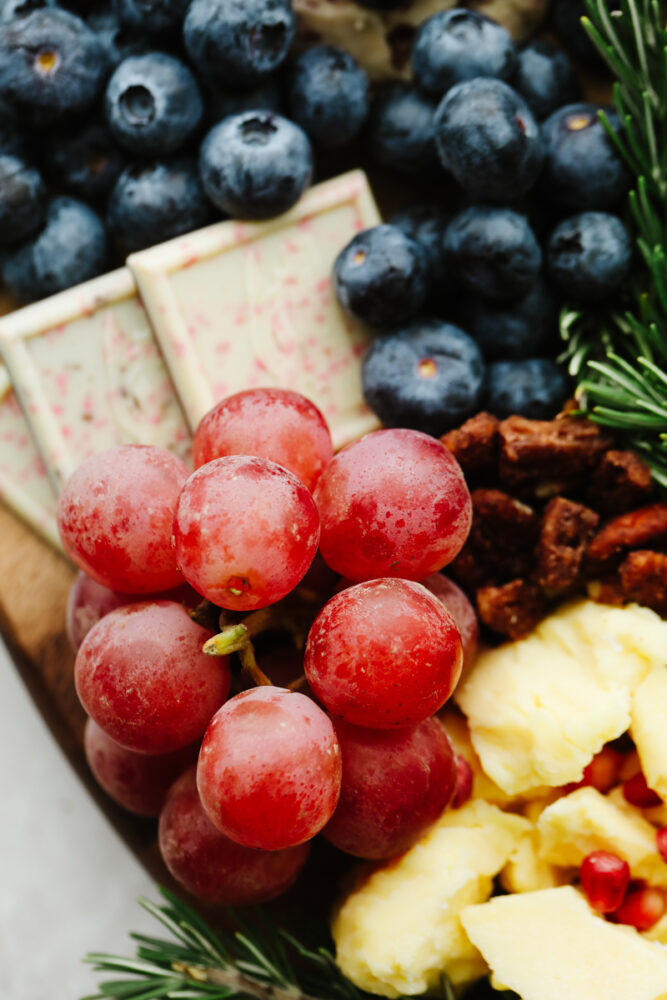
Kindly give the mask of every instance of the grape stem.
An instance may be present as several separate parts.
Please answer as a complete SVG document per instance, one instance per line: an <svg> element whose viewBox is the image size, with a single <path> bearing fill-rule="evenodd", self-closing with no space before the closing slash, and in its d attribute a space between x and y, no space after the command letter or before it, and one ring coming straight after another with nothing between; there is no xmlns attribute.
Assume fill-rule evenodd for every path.
<svg viewBox="0 0 667 1000"><path fill-rule="evenodd" d="M257 634L252 630L254 622L250 622L250 627L243 622L228 626L205 643L202 650L205 654L213 656L225 656L235 652L239 654L242 667L249 675L257 686L271 685L271 681L257 664L251 639L251 634ZM262 610L255 615L263 615ZM254 618L252 614L247 620ZM262 631L260 626L256 631Z"/></svg>

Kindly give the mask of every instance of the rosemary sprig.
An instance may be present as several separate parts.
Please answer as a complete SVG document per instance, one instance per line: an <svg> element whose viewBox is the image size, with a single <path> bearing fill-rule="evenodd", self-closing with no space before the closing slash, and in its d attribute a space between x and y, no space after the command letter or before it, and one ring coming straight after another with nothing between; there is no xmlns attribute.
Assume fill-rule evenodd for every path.
<svg viewBox="0 0 667 1000"><path fill-rule="evenodd" d="M285 931L277 929L259 914L254 926L247 925L237 914L230 914L237 929L233 934L214 931L192 908L166 889L159 888L166 903L157 904L143 898L139 904L166 928L173 940L133 933L129 936L137 942L135 957L124 957L103 953L90 953L84 959L99 972L116 976L119 972L124 978L106 979L100 983L99 992L83 1000L225 1000L234 997L247 997L259 1000L362 1000L366 996L341 974L332 956L326 949L310 950ZM297 959L293 967L288 955L289 949Z"/></svg>
<svg viewBox="0 0 667 1000"><path fill-rule="evenodd" d="M582 409L593 421L617 430L629 445L643 454L657 482L667 489L667 31L664 26L665 6L661 0L621 0L619 11L609 11L605 0L585 0L589 16L582 19L583 26L616 77L613 91L614 103L623 128L618 135L603 111L599 116L609 136L636 178L629 200L629 223L634 230L639 261L636 283L628 292L626 310L601 317L566 309L561 317L561 334L566 343L565 356L571 374L579 380L577 394Z"/></svg>

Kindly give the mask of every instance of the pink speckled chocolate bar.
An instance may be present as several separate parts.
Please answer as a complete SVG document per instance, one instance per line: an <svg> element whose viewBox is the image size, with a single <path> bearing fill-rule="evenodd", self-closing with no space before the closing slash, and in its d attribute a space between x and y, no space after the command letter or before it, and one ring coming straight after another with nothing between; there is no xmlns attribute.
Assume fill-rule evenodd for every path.
<svg viewBox="0 0 667 1000"><path fill-rule="evenodd" d="M361 358L371 336L368 330L342 313L333 293L329 275L338 252L359 231L381 221L364 173L355 171L313 187L289 213L265 223L223 222L132 256L126 262L134 274L192 431L217 400L235 391L255 386L278 386L301 391L323 410L337 448L379 425L363 402L360 374Z"/></svg>
<svg viewBox="0 0 667 1000"><path fill-rule="evenodd" d="M139 299L131 273L124 268L0 318L0 347L13 385L54 485L57 490L79 464L91 454L119 443L148 443L168 448L185 457L189 453L191 438L148 319Z"/></svg>
<svg viewBox="0 0 667 1000"><path fill-rule="evenodd" d="M55 548L61 548L56 523L56 496L48 480L47 471L31 438L27 424L9 380L6 369L0 365L0 500L23 519Z"/></svg>

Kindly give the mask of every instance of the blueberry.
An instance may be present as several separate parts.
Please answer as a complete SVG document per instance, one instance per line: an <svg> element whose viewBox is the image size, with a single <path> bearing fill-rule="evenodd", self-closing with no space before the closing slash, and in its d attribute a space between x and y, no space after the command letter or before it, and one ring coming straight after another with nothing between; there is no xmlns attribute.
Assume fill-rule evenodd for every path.
<svg viewBox="0 0 667 1000"><path fill-rule="evenodd" d="M130 165L120 176L110 195L107 216L107 227L124 255L168 240L205 225L213 219L213 211L202 190L194 160L185 157L163 162Z"/></svg>
<svg viewBox="0 0 667 1000"><path fill-rule="evenodd" d="M629 274L632 258L632 242L626 227L616 216L598 212L585 212L566 219L556 227L548 243L547 257L550 276L563 295L589 302L598 301L614 293Z"/></svg>
<svg viewBox="0 0 667 1000"><path fill-rule="evenodd" d="M292 119L300 125L317 145L323 148L331 148L345 144L361 130L368 113L368 80L365 73L350 54L344 50L333 46L317 46L304 53L296 59L291 72L289 87L289 101Z"/></svg>
<svg viewBox="0 0 667 1000"><path fill-rule="evenodd" d="M56 7L55 0L3 0L0 4L0 21L4 22L13 20L13 19L26 16L36 10L48 7Z"/></svg>
<svg viewBox="0 0 667 1000"><path fill-rule="evenodd" d="M23 152L23 143L15 113L4 100L0 97L0 153L10 153L17 156L21 156Z"/></svg>
<svg viewBox="0 0 667 1000"><path fill-rule="evenodd" d="M526 217L510 209L473 206L456 215L445 232L445 261L467 288L495 301L510 301L526 294L537 279L543 255Z"/></svg>
<svg viewBox="0 0 667 1000"><path fill-rule="evenodd" d="M250 111L225 118L209 132L201 146L199 163L202 183L209 198L220 210L234 217L249 219L265 219L284 213L297 202L310 182L312 171L312 151L306 134L296 124L275 113Z"/></svg>
<svg viewBox="0 0 667 1000"><path fill-rule="evenodd" d="M36 125L50 124L53 119L83 112L93 104L103 85L107 64L101 42L80 18L61 9L40 9L25 17L0 25L0 95L23 116Z"/></svg>
<svg viewBox="0 0 667 1000"><path fill-rule="evenodd" d="M116 4L121 23L133 29L151 34L157 34L179 28L183 21L188 4L188 0L117 0Z"/></svg>
<svg viewBox="0 0 667 1000"><path fill-rule="evenodd" d="M41 177L38 171L16 156L0 153L0 245L22 242L40 229L45 216L46 200L46 191Z"/></svg>
<svg viewBox="0 0 667 1000"><path fill-rule="evenodd" d="M542 120L559 108L575 100L577 96L578 88L574 67L566 54L545 41L533 41L519 51L515 75L512 80L512 85L522 96L537 119Z"/></svg>
<svg viewBox="0 0 667 1000"><path fill-rule="evenodd" d="M479 78L455 86L444 97L437 110L435 120L435 141L442 162L468 194L475 199L501 201L518 199L533 186L541 169L543 153L538 126L525 101L511 87L499 80Z"/></svg>
<svg viewBox="0 0 667 1000"><path fill-rule="evenodd" d="M480 13L459 8L438 12L424 21L417 31L412 54L413 77L421 89L437 98L441 97L453 86L461 82L481 77L493 77L506 80L512 75L516 61L516 52L511 37L505 28Z"/></svg>
<svg viewBox="0 0 667 1000"><path fill-rule="evenodd" d="M185 47L192 62L203 77L226 82L235 87L251 86L273 72L285 59L295 34L295 15L288 0L193 0L188 8L183 27Z"/></svg>
<svg viewBox="0 0 667 1000"><path fill-rule="evenodd" d="M541 126L545 152L544 174L540 184L545 193L565 209L579 211L613 208L627 191L630 183L630 173L608 137L598 117L598 106L588 103L576 103L564 107L553 113ZM617 131L620 127L617 115L611 111L607 111L610 122Z"/></svg>
<svg viewBox="0 0 667 1000"><path fill-rule="evenodd" d="M333 275L334 286L339 302L347 312L366 323L378 327L393 327L415 317L426 300L429 290L427 257L422 247L395 226L384 224L360 232L342 250L335 261Z"/></svg>
<svg viewBox="0 0 667 1000"><path fill-rule="evenodd" d="M273 76L268 78L255 87L248 89L236 89L209 81L204 87L205 109L206 118L211 124L215 124L225 117L247 111L271 111L280 113L282 109L282 93L280 84L277 78Z"/></svg>
<svg viewBox="0 0 667 1000"><path fill-rule="evenodd" d="M195 134L203 117L203 103L195 78L187 67L173 56L158 52L128 57L116 68L107 86L105 98L105 112L109 127L117 142L130 152L139 155L161 156L176 152Z"/></svg>
<svg viewBox="0 0 667 1000"><path fill-rule="evenodd" d="M512 303L500 303L490 302L476 294L467 294L461 297L458 303L458 316L462 325L476 341L487 361L528 358L552 353L558 342L557 331L557 310L555 301L545 281L540 277L523 297Z"/></svg>
<svg viewBox="0 0 667 1000"><path fill-rule="evenodd" d="M67 131L60 130L41 145L44 170L58 187L86 201L99 202L104 199L125 167L127 156L118 148L105 124L92 121L86 124Z"/></svg>
<svg viewBox="0 0 667 1000"><path fill-rule="evenodd" d="M444 236L451 217L438 205L431 203L415 203L395 212L391 219L391 224L397 227L404 233L422 246L427 256L430 272L435 280L441 278L445 270Z"/></svg>
<svg viewBox="0 0 667 1000"><path fill-rule="evenodd" d="M377 163L387 168L411 175L420 180L443 174L435 144L434 117L436 106L430 99L420 94L415 88L400 83L387 88L379 94L373 103L368 130L371 154Z"/></svg>
<svg viewBox="0 0 667 1000"><path fill-rule="evenodd" d="M514 413L530 419L551 419L558 413L567 396L567 382L561 370L554 361L542 358L534 358L523 360L499 361L490 365L488 371L488 393L485 408L502 420Z"/></svg>
<svg viewBox="0 0 667 1000"><path fill-rule="evenodd" d="M362 383L365 400L386 427L406 427L438 436L465 420L479 409L484 386L485 367L480 350L471 337L458 327L438 319L418 319L405 328L377 338L366 353L362 368Z"/></svg>
<svg viewBox="0 0 667 1000"><path fill-rule="evenodd" d="M88 26L96 35L104 50L109 70L114 68L127 57L143 53L149 47L146 36L136 31L129 29L121 23L117 8L108 2L95 4L85 15L85 20Z"/></svg>
<svg viewBox="0 0 667 1000"><path fill-rule="evenodd" d="M20 301L27 302L45 297L97 276L105 271L108 265L107 239L103 222L91 208L83 203L67 197L57 197L48 203L45 224L37 236L6 255L2 267L2 277L9 291Z"/></svg>

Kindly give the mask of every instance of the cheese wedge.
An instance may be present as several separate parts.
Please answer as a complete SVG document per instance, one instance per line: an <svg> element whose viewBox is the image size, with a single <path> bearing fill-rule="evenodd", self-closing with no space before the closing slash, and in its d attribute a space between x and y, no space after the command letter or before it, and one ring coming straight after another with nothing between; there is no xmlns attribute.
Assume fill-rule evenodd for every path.
<svg viewBox="0 0 667 1000"><path fill-rule="evenodd" d="M493 971L494 981L517 992L523 1000L667 1000L667 951L661 945L642 938L634 929L610 923L595 914L580 894L571 885L537 892L497 897L486 903L465 908L461 915L461 921L470 939L480 951Z"/></svg>
<svg viewBox="0 0 667 1000"><path fill-rule="evenodd" d="M343 902L333 920L332 930L339 968L360 988L386 997L419 994L437 986L442 971L457 985L469 983L487 973L485 964L462 930L458 914L465 906L490 898L493 877L502 869L521 837L531 828L527 820L477 799L456 810L448 811L411 850L365 877Z"/></svg>
<svg viewBox="0 0 667 1000"><path fill-rule="evenodd" d="M634 693L631 714L631 732L637 748L642 768L648 784L667 803L667 668L662 667L647 676Z"/></svg>
<svg viewBox="0 0 667 1000"><path fill-rule="evenodd" d="M622 805L591 787L584 787L564 796L543 810L537 822L540 841L540 857L552 864L565 867L579 866L586 856L595 850L606 850L616 854L629 863L633 877L642 878L657 886L667 887L667 865L663 862L656 849L655 828L635 809L627 804Z"/></svg>
<svg viewBox="0 0 667 1000"><path fill-rule="evenodd" d="M472 742L484 771L507 795L522 795L540 786L558 786L581 779L583 769L606 742L626 732L631 722L632 693L649 673L667 663L667 623L651 610L632 605L620 609L583 600L567 605L544 620L528 638L483 652L454 696L468 719Z"/></svg>

